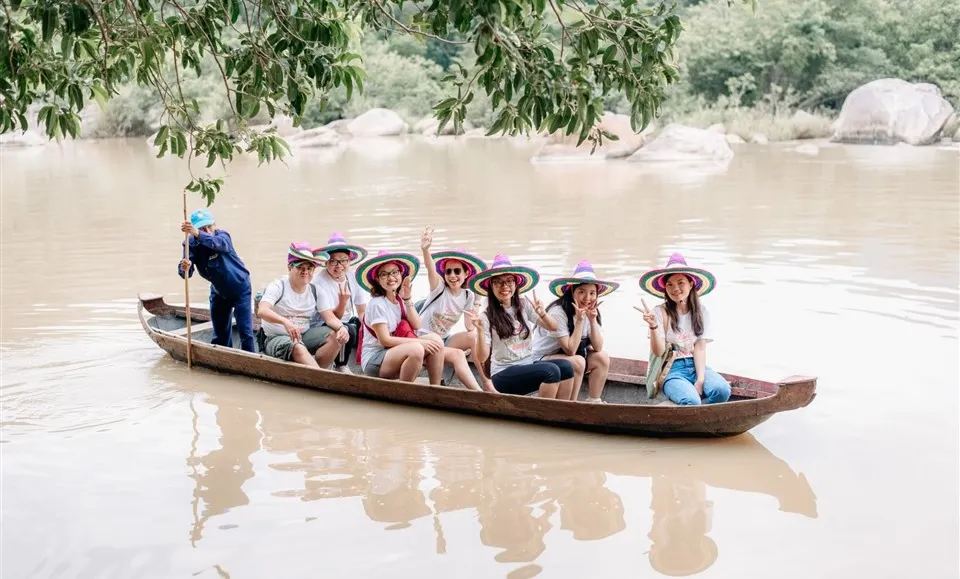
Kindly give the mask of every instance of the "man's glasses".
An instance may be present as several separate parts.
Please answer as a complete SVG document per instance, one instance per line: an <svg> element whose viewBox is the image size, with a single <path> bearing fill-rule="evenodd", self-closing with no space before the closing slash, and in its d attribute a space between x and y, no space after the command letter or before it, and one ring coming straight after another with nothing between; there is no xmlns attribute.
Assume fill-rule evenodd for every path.
<svg viewBox="0 0 960 579"><path fill-rule="evenodd" d="M326 262L330 264L345 266L349 263L349 259L331 259Z"/></svg>

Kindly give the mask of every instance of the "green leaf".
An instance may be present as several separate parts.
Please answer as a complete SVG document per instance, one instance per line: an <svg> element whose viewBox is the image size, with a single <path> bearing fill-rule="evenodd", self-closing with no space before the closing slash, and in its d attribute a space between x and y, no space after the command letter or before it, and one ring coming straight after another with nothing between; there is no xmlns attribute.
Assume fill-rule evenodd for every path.
<svg viewBox="0 0 960 579"><path fill-rule="evenodd" d="M58 11L55 4L46 4L43 9L41 23L41 31L42 41L45 43L49 43L57 29Z"/></svg>

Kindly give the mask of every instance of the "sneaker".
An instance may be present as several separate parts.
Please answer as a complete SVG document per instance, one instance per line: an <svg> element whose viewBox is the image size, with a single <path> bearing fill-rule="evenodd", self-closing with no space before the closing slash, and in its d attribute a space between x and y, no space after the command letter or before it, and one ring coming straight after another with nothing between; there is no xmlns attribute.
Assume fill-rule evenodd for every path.
<svg viewBox="0 0 960 579"><path fill-rule="evenodd" d="M601 404L605 404L606 402L601 399L603 398L590 398L588 397L586 401L586 402L591 403Z"/></svg>
<svg viewBox="0 0 960 579"><path fill-rule="evenodd" d="M340 366L335 368L336 371L345 374L349 375L353 375L354 374L347 365L343 365L345 366Z"/></svg>

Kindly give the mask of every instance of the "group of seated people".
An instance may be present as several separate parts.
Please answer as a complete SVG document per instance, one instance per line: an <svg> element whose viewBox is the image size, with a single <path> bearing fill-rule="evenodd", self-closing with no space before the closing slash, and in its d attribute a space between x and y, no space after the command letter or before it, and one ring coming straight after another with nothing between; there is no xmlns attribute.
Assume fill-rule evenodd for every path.
<svg viewBox="0 0 960 579"><path fill-rule="evenodd" d="M451 366L460 382L469 390L524 395L536 392L542 398L578 401L582 382L587 375L587 402L600 403L611 360L604 346L599 299L617 290L620 283L599 279L588 261L579 261L573 274L553 280L548 286L555 299L545 306L535 295L540 276L533 268L513 264L506 255L497 255L491 265L461 249L431 252L434 232L428 227L421 236L422 261L429 278L429 293L415 304L410 285L421 269L421 260L411 253L383 250L369 259L367 250L334 233L325 245L315 248L306 242L294 242L288 247L287 274L270 282L255 302L261 328L253 335L249 275L233 248L229 234L217 228L208 212L199 211L181 227L189 238L190 259L181 260L179 275L192 274L194 265L211 284L210 302L215 344L230 346L231 311L235 311L243 349L253 351L254 338L262 354L312 367L349 373L349 355L355 351L356 365L368 376L413 382L425 368L430 385L440 385L445 366ZM704 269L689 267L680 254L674 254L666 266L641 275L640 288L665 301L651 309L643 301L642 316L648 328L652 354L662 356L670 348L674 358L662 384L664 395L680 405L723 402L730 398L730 383L706 365L705 344L712 340L709 314L699 299L715 287L715 277ZM462 319L466 330L453 334L453 327ZM478 382L468 362L468 354L481 377ZM229 277L240 277L247 275L246 285Z"/></svg>

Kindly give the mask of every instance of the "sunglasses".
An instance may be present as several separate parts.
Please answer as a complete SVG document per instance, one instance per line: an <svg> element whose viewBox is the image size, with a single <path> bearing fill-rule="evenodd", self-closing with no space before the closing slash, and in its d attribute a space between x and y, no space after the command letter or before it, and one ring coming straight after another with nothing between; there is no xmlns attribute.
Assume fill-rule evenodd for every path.
<svg viewBox="0 0 960 579"><path fill-rule="evenodd" d="M449 268L445 269L445 275L449 275L453 274L456 275L460 275L464 270L458 267L454 268Z"/></svg>

